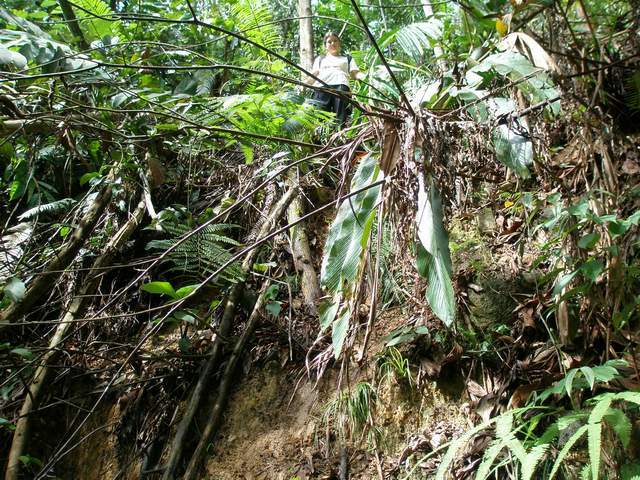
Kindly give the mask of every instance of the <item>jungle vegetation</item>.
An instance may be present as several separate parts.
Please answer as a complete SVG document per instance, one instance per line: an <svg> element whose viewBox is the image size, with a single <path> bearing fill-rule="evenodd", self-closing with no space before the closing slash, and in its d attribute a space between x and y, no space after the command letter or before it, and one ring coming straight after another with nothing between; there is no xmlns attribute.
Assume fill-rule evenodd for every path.
<svg viewBox="0 0 640 480"><path fill-rule="evenodd" d="M315 380L333 368L343 382L351 365L363 364L414 389L455 369L466 372L465 394L476 414L474 427L438 446L420 442L398 456L382 455L375 424L376 386L362 382L330 404L325 422L339 443L363 437L379 478L636 478L640 475L637 354L640 295L640 136L640 2L636 0L429 0L404 5L388 0L267 1L246 0L5 0L0 8L0 364L0 449L5 479L65 477L65 459L82 449L90 418L115 397L149 409L150 415L121 417L121 424L136 423L137 441L121 426L121 443L138 449L140 478L197 478L221 423L230 390L243 378L238 367L248 354L257 358L273 344L284 345L287 361ZM347 129L337 130L332 116L310 104L309 67L327 29L342 33L343 49L354 57L367 77L352 86L353 119ZM369 354L380 320L388 311L401 312L399 327L385 337L382 357ZM46 444L36 441L51 415L65 416ZM483 292L493 292L489 315L477 313ZM204 427L194 435L193 418L207 411ZM511 287L503 289L486 278L507 278ZM431 368L420 368L419 355L431 358Z"/></svg>

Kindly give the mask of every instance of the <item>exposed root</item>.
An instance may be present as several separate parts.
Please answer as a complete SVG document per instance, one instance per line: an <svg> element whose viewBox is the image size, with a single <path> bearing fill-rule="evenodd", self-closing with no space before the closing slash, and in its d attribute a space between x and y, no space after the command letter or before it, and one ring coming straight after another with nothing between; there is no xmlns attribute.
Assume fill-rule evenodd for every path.
<svg viewBox="0 0 640 480"><path fill-rule="evenodd" d="M196 480L198 471L210 440L219 426L222 415L232 383L238 362L256 326L265 302L266 295L270 282L266 281L263 285L259 296L255 304L244 331L236 343L232 353L226 365L220 384L217 397L206 425L203 431L195 451L192 456L184 476L183 480Z"/></svg>

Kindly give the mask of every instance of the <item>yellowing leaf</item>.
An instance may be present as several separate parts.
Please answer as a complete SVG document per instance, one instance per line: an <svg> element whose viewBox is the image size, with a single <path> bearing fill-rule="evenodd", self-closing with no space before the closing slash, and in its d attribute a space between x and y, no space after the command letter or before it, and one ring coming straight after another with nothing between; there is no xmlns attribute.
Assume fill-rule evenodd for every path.
<svg viewBox="0 0 640 480"><path fill-rule="evenodd" d="M501 37L503 37L507 35L509 31L509 24L504 21L504 17L502 18L497 18L496 21L496 30L500 36Z"/></svg>

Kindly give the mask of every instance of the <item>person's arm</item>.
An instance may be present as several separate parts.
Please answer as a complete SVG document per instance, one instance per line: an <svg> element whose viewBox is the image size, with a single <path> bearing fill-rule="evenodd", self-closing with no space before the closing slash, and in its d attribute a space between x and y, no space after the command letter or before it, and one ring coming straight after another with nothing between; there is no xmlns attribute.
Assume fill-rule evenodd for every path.
<svg viewBox="0 0 640 480"><path fill-rule="evenodd" d="M354 80L363 80L366 78L366 74L360 71L359 67L354 59L352 57L350 64L350 77Z"/></svg>
<svg viewBox="0 0 640 480"><path fill-rule="evenodd" d="M320 56L319 56L315 58L313 65L311 69L311 74L317 77L319 76L320 70ZM311 86L312 85L317 81L311 77L307 77L307 79L306 84Z"/></svg>

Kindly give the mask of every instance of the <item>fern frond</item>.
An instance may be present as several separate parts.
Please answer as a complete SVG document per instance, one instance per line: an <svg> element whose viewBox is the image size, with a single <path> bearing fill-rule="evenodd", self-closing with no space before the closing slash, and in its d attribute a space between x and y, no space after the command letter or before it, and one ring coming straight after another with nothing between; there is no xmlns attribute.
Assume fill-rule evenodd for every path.
<svg viewBox="0 0 640 480"><path fill-rule="evenodd" d="M547 445L539 445L531 448L530 452L526 455L521 463L522 472L521 474L522 480L530 480L533 476L538 465L546 453L549 447L548 443Z"/></svg>
<svg viewBox="0 0 640 480"><path fill-rule="evenodd" d="M27 220L43 214L55 214L69 210L74 205L78 202L71 198L65 198L50 203L39 205L28 210L21 214L18 218L20 220Z"/></svg>
<svg viewBox="0 0 640 480"><path fill-rule="evenodd" d="M282 48L282 43L281 36L274 24L269 24L273 18L272 12L266 1L262 0L242 0L232 7L232 14L238 28L243 35L271 50L277 50Z"/></svg>
<svg viewBox="0 0 640 480"><path fill-rule="evenodd" d="M602 425L601 421L608 411L615 395L613 394L606 394L596 397L601 399L595 405L589 416L588 423L588 448L591 466L593 480L598 480L599 472L601 453L601 437Z"/></svg>
<svg viewBox="0 0 640 480"><path fill-rule="evenodd" d="M107 36L115 36L119 34L120 30L120 22L115 20L113 21L95 17L110 17L113 13L109 6L103 0L76 0L75 2L81 9L75 8L77 17L81 25L84 32L87 33L91 40L100 40Z"/></svg>
<svg viewBox="0 0 640 480"><path fill-rule="evenodd" d="M628 106L633 110L640 110L640 69L631 74L625 81L626 101Z"/></svg>
<svg viewBox="0 0 640 480"><path fill-rule="evenodd" d="M602 425L599 421L598 423L588 423L588 449L591 467L592 476L594 480L598 479L600 467L601 447L601 437Z"/></svg>
<svg viewBox="0 0 640 480"><path fill-rule="evenodd" d="M625 392L621 392L617 394L616 393L615 399L618 400L623 400L627 402L634 403L638 405L640 405L640 392L635 392L627 391Z"/></svg>
<svg viewBox="0 0 640 480"><path fill-rule="evenodd" d="M549 480L552 480L563 462L565 458L573 446L584 434L587 431L588 427L587 425L583 425L572 435L560 451L549 476Z"/></svg>
<svg viewBox="0 0 640 480"><path fill-rule="evenodd" d="M506 443L504 438L496 438L489 447L486 451L481 463L478 468L476 475L476 480L484 480L489 476L490 470L495 460L503 449Z"/></svg>
<svg viewBox="0 0 640 480"><path fill-rule="evenodd" d="M162 221L162 228L172 237L168 239L149 241L146 249L165 250L175 246L175 248L164 261L172 266L167 271L180 273L196 278L208 275L219 269L233 257L227 246L239 246L239 242L221 233L235 226L231 224L215 224L209 225L196 233L190 235L188 239L176 246L179 240L193 230L187 224L174 220ZM220 278L229 282L239 281L243 277L242 270L239 264L235 262L228 266L220 273Z"/></svg>
<svg viewBox="0 0 640 480"><path fill-rule="evenodd" d="M610 408L603 418L603 419L612 429L616 434L625 448L628 448L631 438L632 424L628 417L621 409L615 408Z"/></svg>
<svg viewBox="0 0 640 480"><path fill-rule="evenodd" d="M588 463L584 465L580 471L580 479L583 480L591 480L591 467Z"/></svg>

